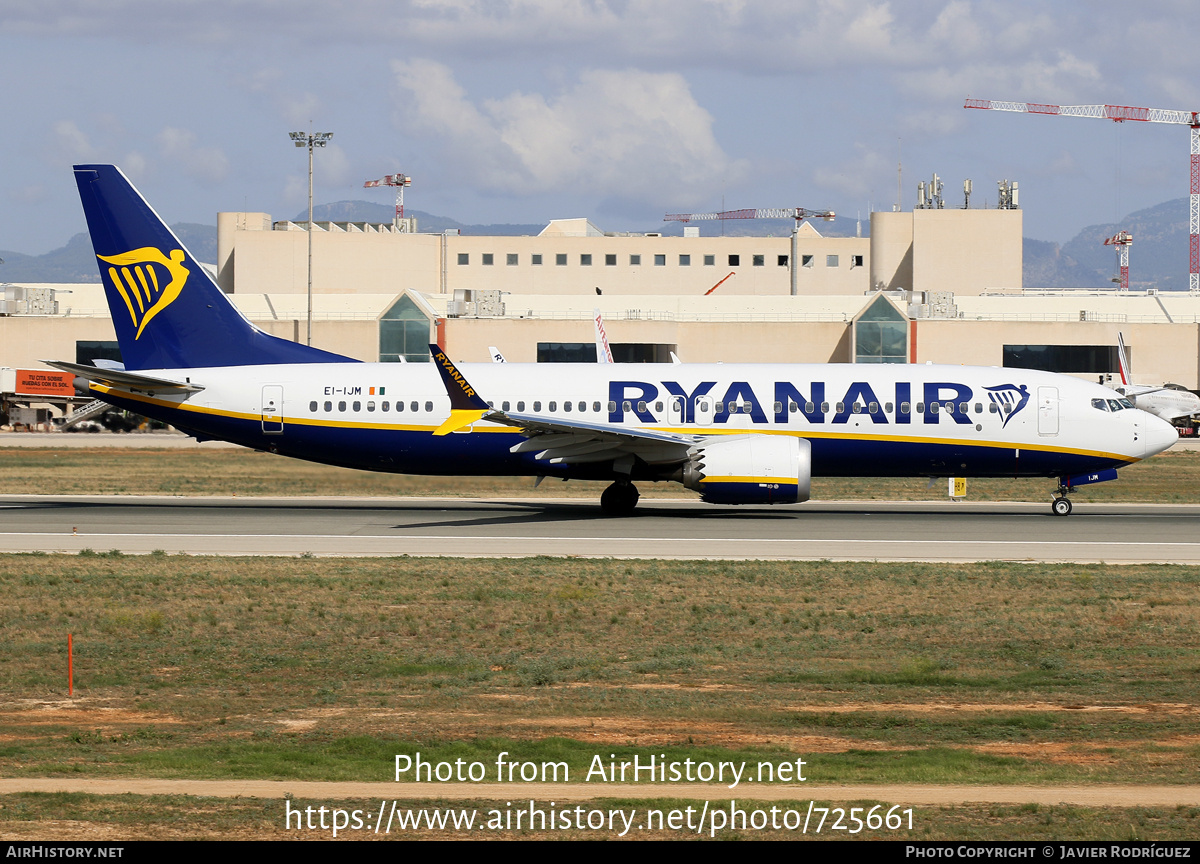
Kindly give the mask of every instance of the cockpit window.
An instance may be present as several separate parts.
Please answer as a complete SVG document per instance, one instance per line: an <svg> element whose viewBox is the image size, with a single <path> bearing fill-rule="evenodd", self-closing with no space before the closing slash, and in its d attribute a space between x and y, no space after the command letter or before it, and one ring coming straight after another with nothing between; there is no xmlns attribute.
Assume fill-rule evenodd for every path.
<svg viewBox="0 0 1200 864"><path fill-rule="evenodd" d="M1109 411L1108 405L1106 400L1101 398L1092 398L1091 403L1092 407L1105 412Z"/></svg>
<svg viewBox="0 0 1200 864"><path fill-rule="evenodd" d="M1129 409L1134 409L1135 405L1129 400L1123 397L1120 401L1121 407Z"/></svg>
<svg viewBox="0 0 1200 864"><path fill-rule="evenodd" d="M1119 400L1108 400L1109 409L1114 412L1122 410L1122 406Z"/></svg>

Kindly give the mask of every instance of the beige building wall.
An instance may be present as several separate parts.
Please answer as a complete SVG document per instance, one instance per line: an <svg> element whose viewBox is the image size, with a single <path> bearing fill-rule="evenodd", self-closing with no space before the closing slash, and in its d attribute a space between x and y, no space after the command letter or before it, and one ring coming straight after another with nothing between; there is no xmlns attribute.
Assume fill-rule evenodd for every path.
<svg viewBox="0 0 1200 864"><path fill-rule="evenodd" d="M883 212L871 214L870 279L873 286L881 285L890 290L910 290L930 292L950 292L968 297L988 291L1022 288L1023 247L1021 210L1003 210L925 209L898 213Z"/></svg>
<svg viewBox="0 0 1200 864"><path fill-rule="evenodd" d="M1124 334L1133 371L1134 383L1155 385L1170 382L1195 390L1200 388L1200 369L1198 363L1200 348L1200 324L1143 324L1084 322L931 320L916 321L916 362L1002 366L1004 345L1116 345L1118 331ZM1089 373L1074 376L1096 381L1098 375ZM1119 385L1119 377L1114 373L1113 382Z"/></svg>
<svg viewBox="0 0 1200 864"><path fill-rule="evenodd" d="M576 295L593 293L702 295L720 282L719 293L734 295L789 295L792 237L742 237L568 236L560 234L508 237L389 233L333 230L319 222L313 237L313 284L315 293L391 293L409 289L433 294L467 290L497 290L511 293ZM302 293L307 291L308 235L302 223L288 223L291 230L271 230L270 218L261 213L223 213L218 215L219 283L229 293ZM867 238L825 238L806 225L798 239L797 291L801 294L861 294L868 289L870 242Z"/></svg>
<svg viewBox="0 0 1200 864"><path fill-rule="evenodd" d="M610 343L674 344L682 363L816 363L849 362L849 330L846 324L839 322L751 322L738 323L628 321L605 319L605 326ZM593 343L594 332L591 320L559 321L539 319L460 319L447 319L445 326L445 348L454 360L464 362L489 362L489 346L497 346L508 362L536 363L538 342Z"/></svg>

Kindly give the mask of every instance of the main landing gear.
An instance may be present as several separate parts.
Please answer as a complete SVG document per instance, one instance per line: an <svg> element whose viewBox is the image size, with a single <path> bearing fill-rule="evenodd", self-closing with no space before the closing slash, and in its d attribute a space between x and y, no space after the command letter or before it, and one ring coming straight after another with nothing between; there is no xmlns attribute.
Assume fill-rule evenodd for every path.
<svg viewBox="0 0 1200 864"><path fill-rule="evenodd" d="M602 494L600 503L603 512L609 516L626 516L632 514L640 497L636 488L628 481L618 481L611 484Z"/></svg>

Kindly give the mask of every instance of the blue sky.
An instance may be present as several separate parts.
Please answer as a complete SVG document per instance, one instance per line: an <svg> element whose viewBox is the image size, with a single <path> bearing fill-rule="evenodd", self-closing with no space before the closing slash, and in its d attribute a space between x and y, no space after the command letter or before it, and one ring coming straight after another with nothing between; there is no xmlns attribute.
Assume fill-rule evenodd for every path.
<svg viewBox="0 0 1200 864"><path fill-rule="evenodd" d="M364 0L348 4L294 0L0 0L0 107L3 111L0 248L35 254L60 246L84 226L69 166L78 160L119 163L166 220L214 224L218 210L262 210L282 219L305 208L307 156L286 138L292 129L335 132L332 146L316 156L316 200L391 200L389 190L363 190L362 181L398 171L414 177L407 205L467 222L536 222L585 214L608 230L646 229L668 212L777 207L831 208L846 216L892 207L897 197L897 158L903 159L903 209L915 203L917 180L940 174L948 206L962 205L962 180L974 180L973 204L996 203L996 180L1019 180L1027 237L1064 242L1084 226L1188 193L1187 127L963 110L964 97L1072 104L1101 103L1200 110L1200 55L1194 50L1200 7L1184 2L1121 3L825 0Z"/></svg>

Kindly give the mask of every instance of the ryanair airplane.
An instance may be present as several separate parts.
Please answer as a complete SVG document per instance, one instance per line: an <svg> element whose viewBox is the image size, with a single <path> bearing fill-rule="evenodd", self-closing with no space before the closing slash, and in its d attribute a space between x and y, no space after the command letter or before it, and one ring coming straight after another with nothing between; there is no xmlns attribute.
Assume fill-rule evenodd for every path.
<svg viewBox="0 0 1200 864"><path fill-rule="evenodd" d="M1066 376L1018 369L928 365L600 364L561 366L497 363L456 366L437 344L429 364L370 364L268 335L242 316L117 167L109 165L80 165L74 170L124 362L99 368L63 362L49 364L77 375L77 386L112 404L171 424L201 440L216 439L315 462L384 472L455 475L517 475L612 481L600 500L605 514L631 513L639 498L634 481L677 481L715 504L781 504L808 501L812 476L1057 477L1053 513L1070 514L1068 492L1076 486L1115 479L1117 469L1165 450L1177 439L1175 429L1106 387Z"/></svg>

